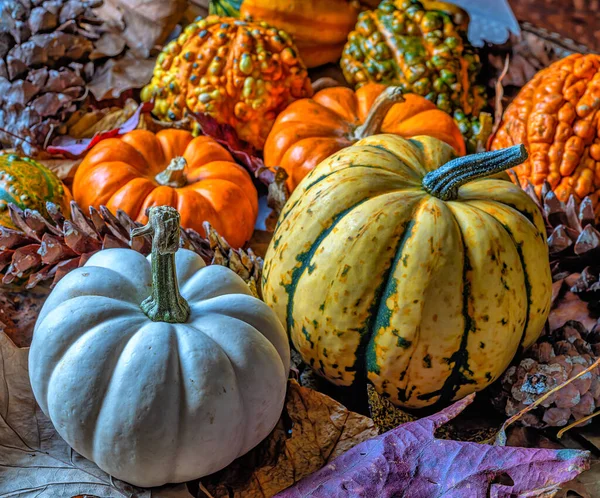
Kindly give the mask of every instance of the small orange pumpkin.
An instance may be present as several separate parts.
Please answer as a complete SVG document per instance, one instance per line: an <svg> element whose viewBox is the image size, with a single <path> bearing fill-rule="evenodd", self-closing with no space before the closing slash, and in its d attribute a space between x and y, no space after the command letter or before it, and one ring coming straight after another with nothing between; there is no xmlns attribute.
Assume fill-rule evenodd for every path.
<svg viewBox="0 0 600 498"><path fill-rule="evenodd" d="M257 192L249 175L242 167L235 163L231 155L213 139L205 136L194 137L189 131L168 129L155 134L146 130L134 130L119 138L104 139L91 149L77 170L73 185L74 198L82 207L106 205L112 212L121 209L138 222L147 223L146 209L152 206L165 205L175 207L180 213L182 226L204 233L203 222L207 221L235 248L241 247L251 237L258 212Z"/></svg>
<svg viewBox="0 0 600 498"><path fill-rule="evenodd" d="M298 100L289 105L278 117L265 143L264 158L266 167L281 166L288 175L287 185L291 192L306 175L328 156L368 136L380 133L392 133L406 138L421 135L433 136L451 145L460 156L465 154L465 144L461 132L451 116L423 97L413 94L402 95L400 87L387 87L381 84L369 83L355 91L344 87L335 87L323 89L310 98Z"/></svg>

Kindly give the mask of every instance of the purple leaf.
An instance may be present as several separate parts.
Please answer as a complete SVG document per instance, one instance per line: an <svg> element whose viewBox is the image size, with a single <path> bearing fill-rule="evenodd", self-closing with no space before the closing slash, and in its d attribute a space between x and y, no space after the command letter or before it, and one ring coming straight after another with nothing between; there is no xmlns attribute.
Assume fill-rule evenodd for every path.
<svg viewBox="0 0 600 498"><path fill-rule="evenodd" d="M138 106L134 114L118 128L113 129L96 133L92 138L77 139L67 136L61 136L56 138L51 145L46 148L47 152L51 154L62 154L69 157L78 157L84 154L100 141L104 139L118 137L136 129L139 123L141 114L145 112L150 112L153 107L152 103L147 102Z"/></svg>
<svg viewBox="0 0 600 498"><path fill-rule="evenodd" d="M506 498L525 495L536 496L542 491L549 491L570 480L589 468L590 453L576 450L558 450L505 447L438 439L434 435L436 430L464 410L474 400L474 395L470 395L438 413L419 420L401 425L389 432L359 444L320 470L279 494L277 498L357 498L364 497L391 498L395 497L412 498Z"/></svg>

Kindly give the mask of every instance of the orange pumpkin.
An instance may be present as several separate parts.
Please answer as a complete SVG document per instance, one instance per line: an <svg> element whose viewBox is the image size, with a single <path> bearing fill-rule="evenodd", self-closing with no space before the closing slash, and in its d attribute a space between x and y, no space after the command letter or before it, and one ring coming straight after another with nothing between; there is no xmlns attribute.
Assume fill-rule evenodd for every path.
<svg viewBox="0 0 600 498"><path fill-rule="evenodd" d="M399 87L389 87L371 82L355 91L344 87L325 88L311 98L299 100L289 105L278 117L265 143L264 158L267 167L281 166L288 175L287 185L291 192L309 172L330 155L368 136L380 133L392 133L406 138L421 135L433 136L451 145L460 156L466 154L465 145L461 132L451 116L423 97L413 94L402 95Z"/></svg>
<svg viewBox="0 0 600 498"><path fill-rule="evenodd" d="M249 174L235 162L230 154L212 138L201 136L195 138L189 131L169 129L155 133L145 130L135 130L119 138L105 139L92 148L78 168L73 185L74 198L82 207L106 205L113 212L120 208L134 219L142 223L147 223L146 209L152 206L168 205L176 208L180 213L182 226L204 233L203 222L207 221L235 248L240 247L251 238L258 211L257 192Z"/></svg>

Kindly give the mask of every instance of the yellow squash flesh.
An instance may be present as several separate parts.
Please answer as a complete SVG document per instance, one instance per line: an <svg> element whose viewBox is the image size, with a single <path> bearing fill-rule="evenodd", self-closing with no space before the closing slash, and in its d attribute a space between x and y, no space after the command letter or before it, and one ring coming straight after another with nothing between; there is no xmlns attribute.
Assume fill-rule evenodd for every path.
<svg viewBox="0 0 600 498"><path fill-rule="evenodd" d="M436 139L424 136L408 140L392 135L376 135L362 140L325 160L302 181L286 204L265 259L262 295L287 327L293 343L305 361L321 375L338 385L349 386L369 378L378 390L397 405L414 408L447 402L480 390L498 378L507 367L520 346L527 347L537 340L550 308L551 279L543 220L536 206L520 188L500 179L479 179L460 187L457 200L443 201L427 193L420 184L424 175L453 159L453 148Z"/></svg>

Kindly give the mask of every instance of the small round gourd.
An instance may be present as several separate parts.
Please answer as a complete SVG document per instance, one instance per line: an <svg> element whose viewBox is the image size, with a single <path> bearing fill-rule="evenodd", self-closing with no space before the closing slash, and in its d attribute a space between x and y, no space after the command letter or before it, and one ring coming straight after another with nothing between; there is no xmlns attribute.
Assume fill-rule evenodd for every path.
<svg viewBox="0 0 600 498"><path fill-rule="evenodd" d="M22 209L33 209L46 216L46 202L52 202L60 206L64 212L68 212L68 208L71 198L70 192L58 177L50 170L38 162L28 157L24 157L14 154L0 154L0 226L15 228L10 217L9 204L13 204Z"/></svg>
<svg viewBox="0 0 600 498"><path fill-rule="evenodd" d="M304 178L285 205L265 258L262 287L263 297L286 325L292 341L305 362L330 381L343 387L362 383L368 377L378 391L398 405L414 408L448 402L484 388L503 374L519 348L533 344L541 332L549 311L552 284L543 218L534 202L518 187L503 179L483 178L522 162L527 156L523 146L453 159L454 149L442 141L423 136L409 140L393 135L378 135L364 139L329 157Z"/></svg>
<svg viewBox="0 0 600 498"><path fill-rule="evenodd" d="M288 341L280 321L263 302L251 296L245 282L229 269L218 265L206 266L196 253L179 248L179 215L172 207L151 208L149 224L134 233L153 235L151 262L135 251L126 249L108 249L94 254L87 263L62 279L50 295L37 320L29 357L30 379L35 398L62 438L74 449L113 476L136 485L148 487L194 479L218 471L255 446L268 435L278 421L283 406L290 360Z"/></svg>

